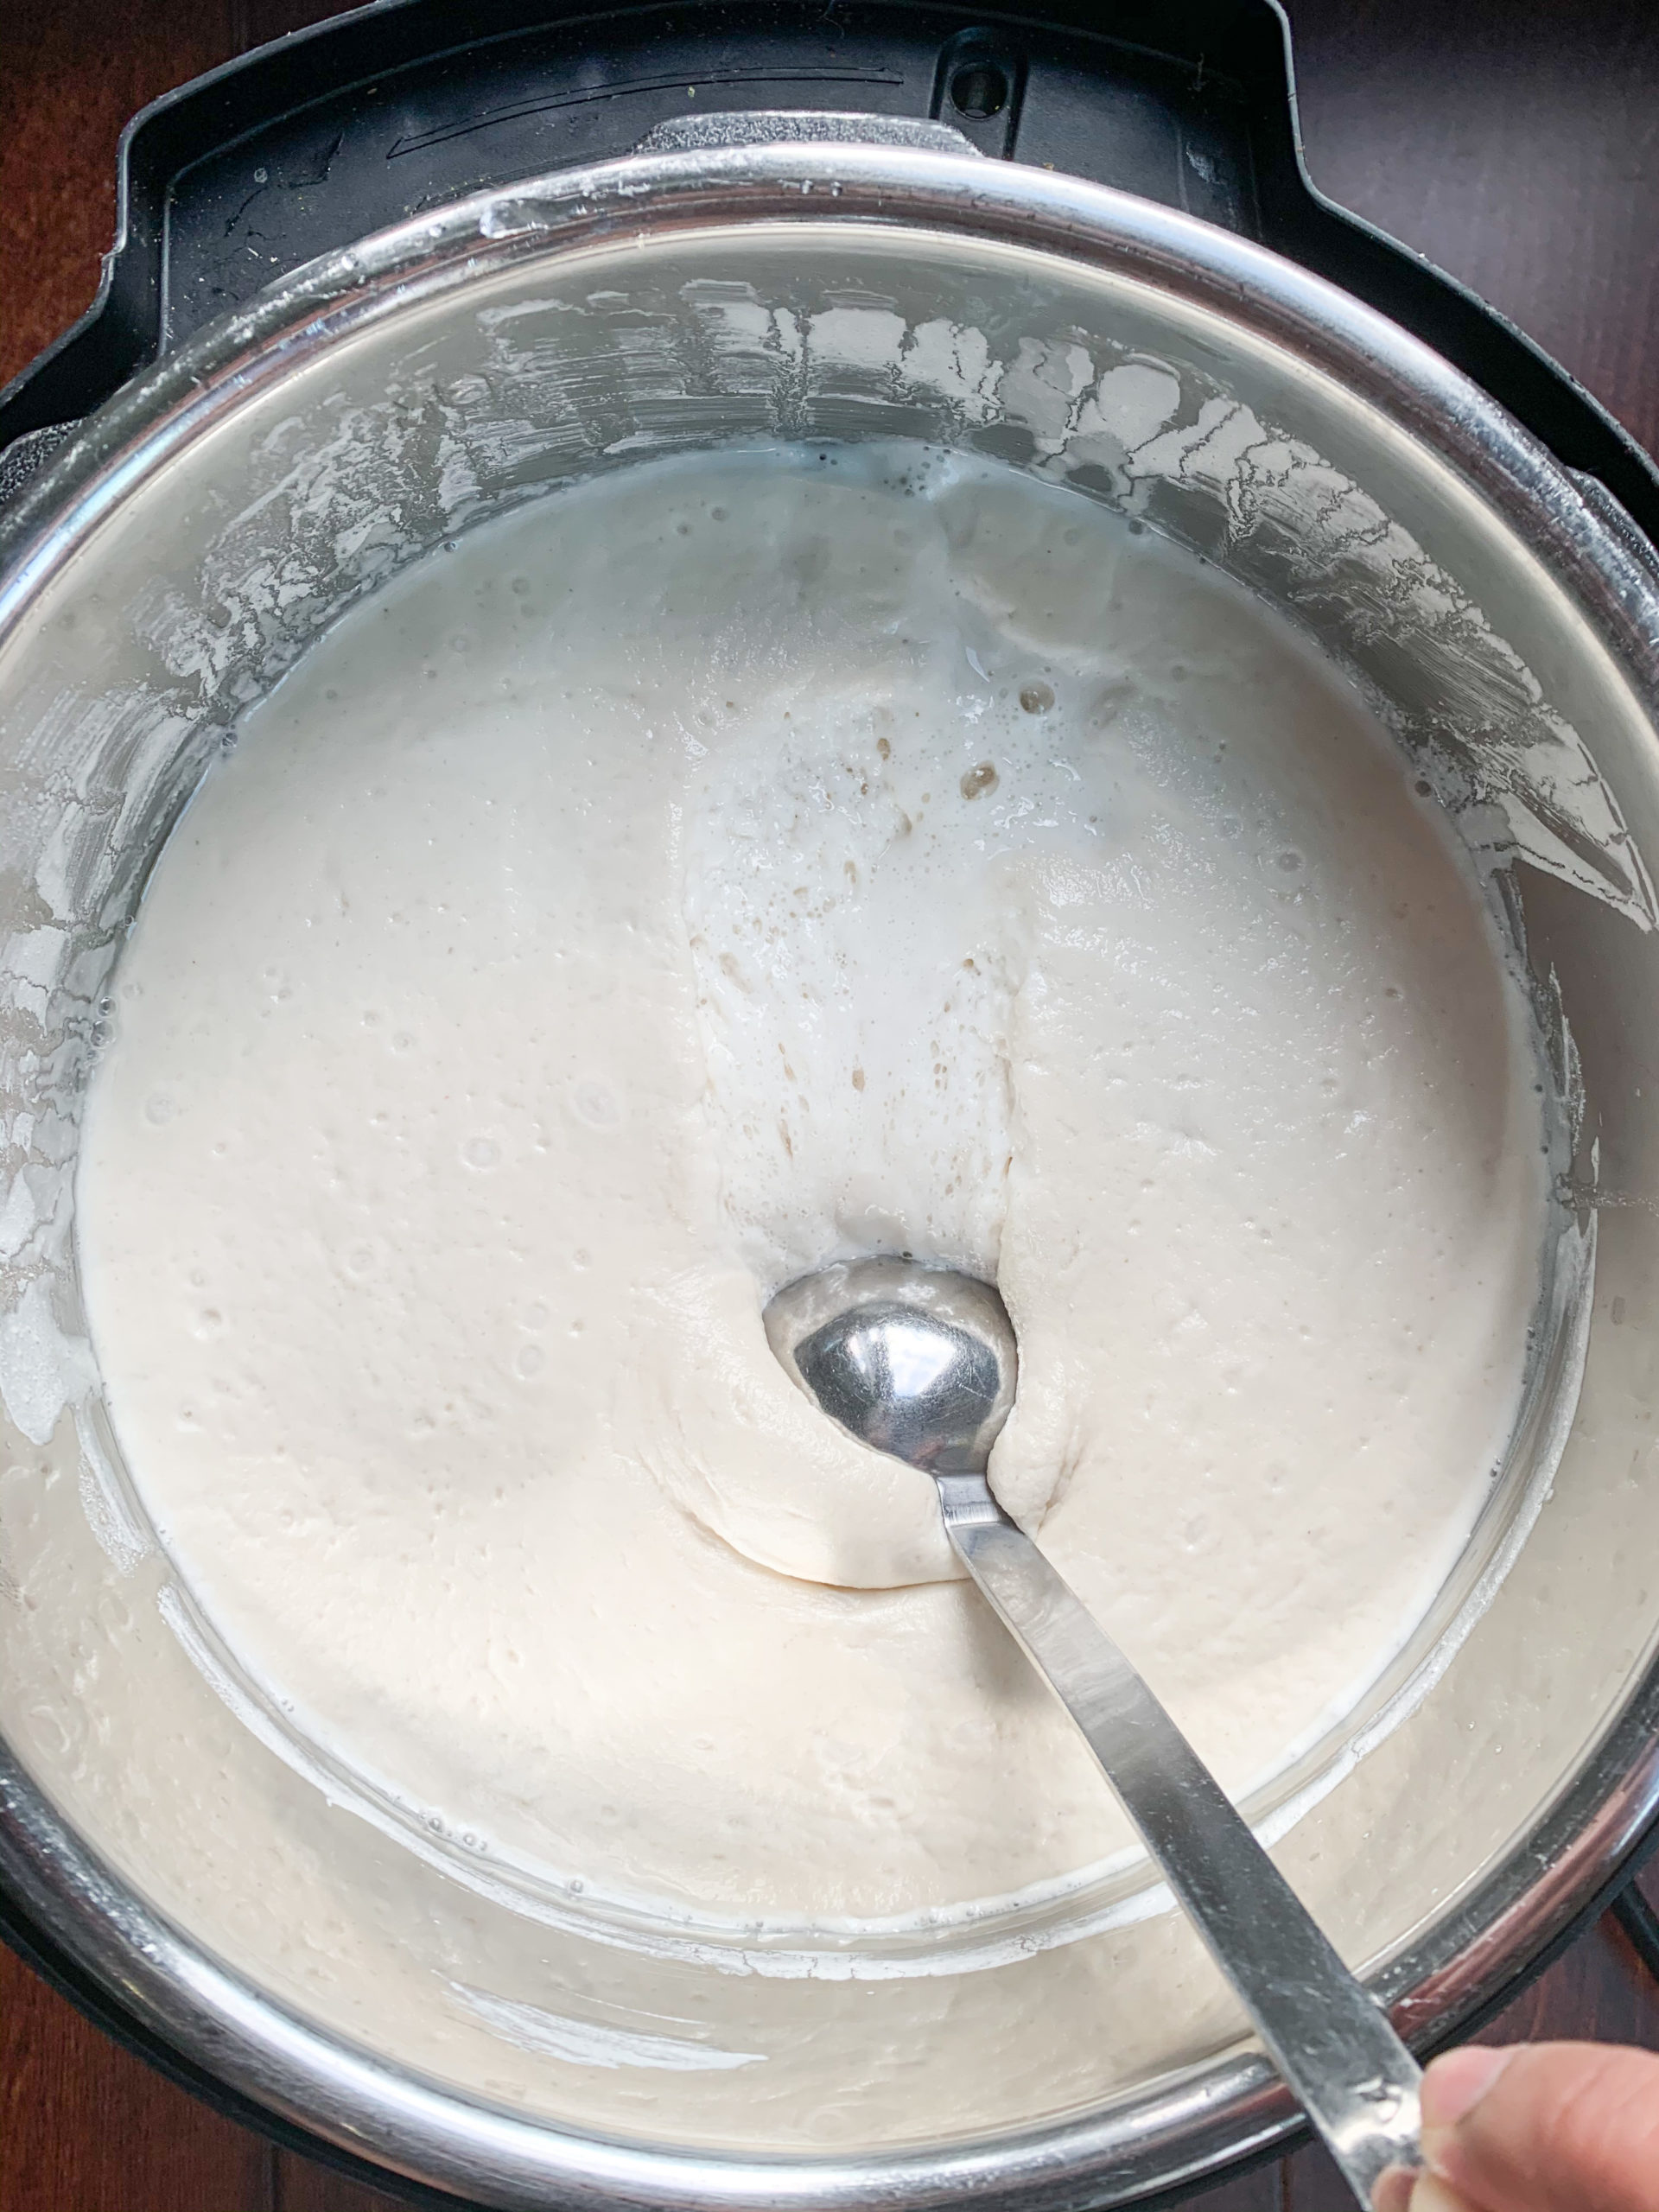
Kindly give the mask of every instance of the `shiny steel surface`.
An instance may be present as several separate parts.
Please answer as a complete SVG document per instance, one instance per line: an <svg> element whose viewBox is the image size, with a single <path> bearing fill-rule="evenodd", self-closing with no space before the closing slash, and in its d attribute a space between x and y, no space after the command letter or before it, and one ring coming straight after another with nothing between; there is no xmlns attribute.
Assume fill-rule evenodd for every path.
<svg viewBox="0 0 1659 2212"><path fill-rule="evenodd" d="M787 1284L768 1304L764 1316L769 1342L785 1370L824 1412L868 1446L937 1474L984 1472L991 1448L1014 1406L1018 1370L1017 1343L1002 1300L992 1286L962 1274L886 1256L830 1268Z"/></svg>
<svg viewBox="0 0 1659 2212"><path fill-rule="evenodd" d="M1552 591L1566 594L1585 633L1647 697L1659 696L1659 595L1623 531L1493 402L1418 340L1323 282L1250 245L1166 208L1036 170L935 153L836 146L716 150L620 162L530 181L434 212L283 279L247 311L222 318L116 397L43 471L0 526L0 636L140 488L188 456L246 404L358 334L505 270L623 242L804 219L916 228L944 241L1058 257L1180 299L1209 322L1218 358L1236 341L1273 346L1362 410L1532 549ZM1230 2159L1270 2147L1295 2125L1287 2099L1257 2056L1226 2055L1139 2102L1062 2117L1020 2133L859 2156L785 2159L657 2146L545 2125L404 2069L255 1986L111 1868L56 1808L20 1756L0 1745L0 1878L54 1942L161 2037L265 2106L393 2168L499 2206L919 2207L974 2201L1024 2212L1129 2202L1147 2190L1200 2186ZM1372 1984L1415 2041L1448 2036L1566 1929L1619 1865L1659 1804L1659 1658L1636 1651L1608 1719L1557 1795L1521 1810L1513 1839L1382 1964Z"/></svg>
<svg viewBox="0 0 1659 2212"><path fill-rule="evenodd" d="M767 1335L786 1370L830 1416L864 1442L934 1475L948 1535L974 1580L1071 1718L1363 2207L1389 2169L1420 2162L1419 2068L1377 2005L1351 1974L1147 1683L1035 1544L1000 1507L985 1478L990 1451L1013 1406L1018 1372L1017 1341L999 1295L975 1279L895 1259L836 1267L785 1286L766 1308Z"/></svg>

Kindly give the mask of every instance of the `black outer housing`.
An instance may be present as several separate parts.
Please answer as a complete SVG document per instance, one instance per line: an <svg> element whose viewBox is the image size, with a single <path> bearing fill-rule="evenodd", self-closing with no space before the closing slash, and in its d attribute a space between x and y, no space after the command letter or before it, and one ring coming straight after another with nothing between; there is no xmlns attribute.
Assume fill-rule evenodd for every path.
<svg viewBox="0 0 1659 2212"><path fill-rule="evenodd" d="M92 308L0 394L0 498L16 488L67 430L189 333L310 258L473 191L629 152L657 122L710 110L814 108L945 120L990 156L1022 159L1173 206L1249 238L1327 278L1414 333L1494 396L1567 467L1599 479L1649 540L1659 544L1659 469L1609 414L1524 334L1446 274L1319 195L1302 163L1287 20L1273 0L1049 0L1040 15L1008 9L975 14L937 0L664 0L603 9L556 0L382 0L263 48L156 101L129 124L119 146L118 239ZM351 2156L235 2092L166 2044L0 1892L0 1936L98 2026L224 2114L410 2204L454 2212L463 2202ZM1652 1834L1577 1920L1459 2034L1493 2015L1608 1909L1653 1846ZM1659 1923L1631 1896L1618 1916L1657 1974ZM1291 2141L1229 2171L1281 2156ZM1144 2202L1175 2204L1185 2190Z"/></svg>

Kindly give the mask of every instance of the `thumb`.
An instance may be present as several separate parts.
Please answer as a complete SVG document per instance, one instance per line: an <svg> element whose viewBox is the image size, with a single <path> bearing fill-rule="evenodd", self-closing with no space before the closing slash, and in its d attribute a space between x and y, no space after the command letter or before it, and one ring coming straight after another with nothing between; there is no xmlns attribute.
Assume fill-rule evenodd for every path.
<svg viewBox="0 0 1659 2212"><path fill-rule="evenodd" d="M1425 2075L1422 2094L1424 2158L1430 2175L1479 2212L1659 2212L1659 2057L1633 2049L1560 2042L1493 2050L1469 2046L1435 2060ZM1412 2193L1427 2209L1446 2199L1429 2179Z"/></svg>

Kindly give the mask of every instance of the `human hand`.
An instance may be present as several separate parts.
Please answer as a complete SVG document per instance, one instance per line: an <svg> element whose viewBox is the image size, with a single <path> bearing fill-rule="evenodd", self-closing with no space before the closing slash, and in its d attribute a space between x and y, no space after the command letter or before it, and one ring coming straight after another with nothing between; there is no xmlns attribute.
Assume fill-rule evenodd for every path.
<svg viewBox="0 0 1659 2212"><path fill-rule="evenodd" d="M1395 2172L1385 2177L1376 2195L1376 2212L1659 2212L1659 2056L1626 2048L1572 2042L1498 2048L1465 2047L1434 2060L1425 2075L1422 2094L1424 2171L1412 2178Z"/></svg>

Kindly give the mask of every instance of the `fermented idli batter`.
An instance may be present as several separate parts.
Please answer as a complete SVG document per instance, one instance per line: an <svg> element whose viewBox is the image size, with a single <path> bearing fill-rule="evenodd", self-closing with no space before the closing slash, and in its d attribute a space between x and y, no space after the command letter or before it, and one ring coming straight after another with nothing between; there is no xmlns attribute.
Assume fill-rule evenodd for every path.
<svg viewBox="0 0 1659 2212"><path fill-rule="evenodd" d="M1084 1748L952 1561L928 1478L858 1446L798 1394L768 1351L760 1309L783 1281L840 1257L902 1250L996 1280L1020 1332L1020 1395L990 1476L1236 1793L1280 1770L1353 1701L1413 1630L1465 1542L1515 1421L1545 1229L1542 1127L1529 1019L1469 862L1355 691L1273 616L1198 561L1084 499L995 465L897 448L723 453L631 466L474 531L349 611L245 721L162 851L118 971L116 1032L92 1083L78 1198L86 1300L118 1440L143 1500L207 1616L245 1670L331 1757L456 1837L592 1893L760 1917L904 1916L1047 1884L1121 1848L1128 1829Z"/></svg>

